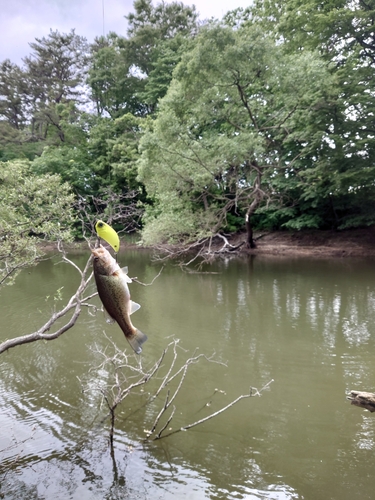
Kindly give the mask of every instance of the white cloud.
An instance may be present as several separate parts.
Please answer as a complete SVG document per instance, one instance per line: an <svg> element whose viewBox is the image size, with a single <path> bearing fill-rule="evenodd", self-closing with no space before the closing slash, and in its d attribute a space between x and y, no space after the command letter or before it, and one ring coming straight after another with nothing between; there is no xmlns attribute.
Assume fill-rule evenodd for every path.
<svg viewBox="0 0 375 500"><path fill-rule="evenodd" d="M84 36L91 42L95 36L103 35L103 3L104 5L104 32L114 31L120 34L126 35L126 21L124 16L132 10L133 0L4 0L0 0L0 8L1 16L0 27L2 35L2 42L0 46L0 61L9 58L12 62L21 63L21 59L30 54L30 48L28 44L38 38L49 35L50 29L66 33L74 29L78 35Z"/></svg>
<svg viewBox="0 0 375 500"><path fill-rule="evenodd" d="M0 46L0 62L7 58L19 65L23 57L30 55L30 48L28 44L38 38L48 35L51 29L66 33L74 28L77 34L85 37L92 42L95 36L103 35L103 19L104 21L104 34L113 31L121 35L126 35L126 21L124 16L133 11L133 0L0 0L0 27L2 40ZM229 6L227 0L199 0L194 2L184 1L188 5L195 4L201 19L213 17L221 18L229 9L233 9L240 6L245 7L250 4L250 0L234 0ZM155 5L159 0L154 0Z"/></svg>

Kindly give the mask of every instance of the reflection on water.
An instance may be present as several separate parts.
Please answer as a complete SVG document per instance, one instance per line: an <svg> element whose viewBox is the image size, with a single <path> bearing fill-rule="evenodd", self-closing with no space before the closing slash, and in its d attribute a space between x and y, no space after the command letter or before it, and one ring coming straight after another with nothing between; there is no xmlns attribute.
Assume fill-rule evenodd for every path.
<svg viewBox="0 0 375 500"><path fill-rule="evenodd" d="M164 402L164 396L144 407L148 389L129 398L118 408L114 452L108 446L109 422L99 387L113 383L113 371L103 364L99 350L111 349L104 332L122 349L128 349L128 345L117 325L107 325L100 311L93 317L84 311L75 327L55 341L24 345L2 355L0 361L0 497L12 499L121 499L253 499L372 498L375 439L374 417L366 411L351 406L344 398L349 389L373 390L374 370L375 308L374 260L323 260L258 257L241 260L220 261L206 268L207 274L186 274L169 264L152 286L131 285L132 298L143 306L132 318L134 324L149 336L141 360L145 367L152 365L173 336L180 339L181 360L193 355L196 348L226 365L202 361L190 367L176 403L176 413L170 425L174 428L190 423L220 409L241 394L247 394L250 386L261 387L274 378L271 388L260 398L245 399L215 419L161 441L143 444L145 434ZM15 286L1 289L0 340L36 330L60 303L54 293L60 286L65 300L73 293L78 282L78 272L65 264L48 261L20 275ZM129 274L146 283L152 280L161 267L152 263L147 253L129 252L120 256L121 264L129 266ZM86 256L78 256L74 259L83 268Z"/></svg>

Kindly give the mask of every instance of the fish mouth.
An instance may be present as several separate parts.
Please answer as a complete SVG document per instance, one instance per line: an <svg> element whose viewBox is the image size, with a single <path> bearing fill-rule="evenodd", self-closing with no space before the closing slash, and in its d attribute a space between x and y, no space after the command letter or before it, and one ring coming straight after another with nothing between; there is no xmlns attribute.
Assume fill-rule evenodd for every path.
<svg viewBox="0 0 375 500"><path fill-rule="evenodd" d="M101 257L105 253L105 249L101 246L100 247L92 249L91 250L92 254L96 257Z"/></svg>

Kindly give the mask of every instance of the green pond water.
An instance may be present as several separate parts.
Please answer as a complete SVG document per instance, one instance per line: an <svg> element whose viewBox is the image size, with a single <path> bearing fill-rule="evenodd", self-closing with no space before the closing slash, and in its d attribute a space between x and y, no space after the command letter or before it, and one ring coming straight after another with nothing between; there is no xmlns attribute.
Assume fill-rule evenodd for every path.
<svg viewBox="0 0 375 500"><path fill-rule="evenodd" d="M213 499L374 499L375 482L375 414L351 405L345 396L351 389L375 391L375 261L370 259L317 259L257 257L219 261L204 269L205 274L188 274L169 263L152 285L130 284L132 298L142 306L132 317L133 324L149 336L140 359L133 353L118 326L107 324L103 312L84 309L75 326L56 340L19 346L0 355L0 499L190 499L194 500ZM274 379L260 397L245 398L218 416L191 429L154 442L145 443L146 434L166 400L166 393L146 404L173 359L169 351L151 383L138 388L117 407L113 449L109 445L110 420L100 388L114 385L114 374L110 364L103 364L103 352L109 357L114 351L113 344L127 353L133 366L151 367L172 339L179 339L175 372L188 358L200 354L214 358L216 364L203 358L189 367L178 395L159 425L166 421L174 404L176 412L166 429L174 430L208 416L249 391L250 385L259 389ZM13 286L0 289L0 341L37 330L47 320L54 308L62 305L75 290L80 279L77 270L55 258L22 273ZM121 251L119 262L129 267L129 275L149 284L162 268L147 252ZM83 269L88 253L70 256ZM97 296L91 302L100 307ZM171 391L176 388L177 378L171 385ZM88 292L96 291L92 282Z"/></svg>

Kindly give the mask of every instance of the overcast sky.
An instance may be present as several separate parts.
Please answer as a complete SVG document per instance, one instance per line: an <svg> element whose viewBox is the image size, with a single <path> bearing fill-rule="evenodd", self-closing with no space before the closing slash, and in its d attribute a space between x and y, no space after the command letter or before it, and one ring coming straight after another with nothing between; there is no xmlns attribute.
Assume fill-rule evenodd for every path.
<svg viewBox="0 0 375 500"><path fill-rule="evenodd" d="M47 36L52 28L66 34L74 27L77 34L86 37L90 43L95 37L113 31L121 35L126 35L126 21L124 16L133 10L133 0L0 0L0 30L1 34L0 49L0 61L9 58L13 63L22 64L22 58L30 54L29 42L33 42L36 37ZM188 5L195 4L201 19L213 17L220 18L230 9L248 6L251 0L195 0L189 1L187 0L183 2ZM158 0L154 0L154 5L160 2Z"/></svg>

